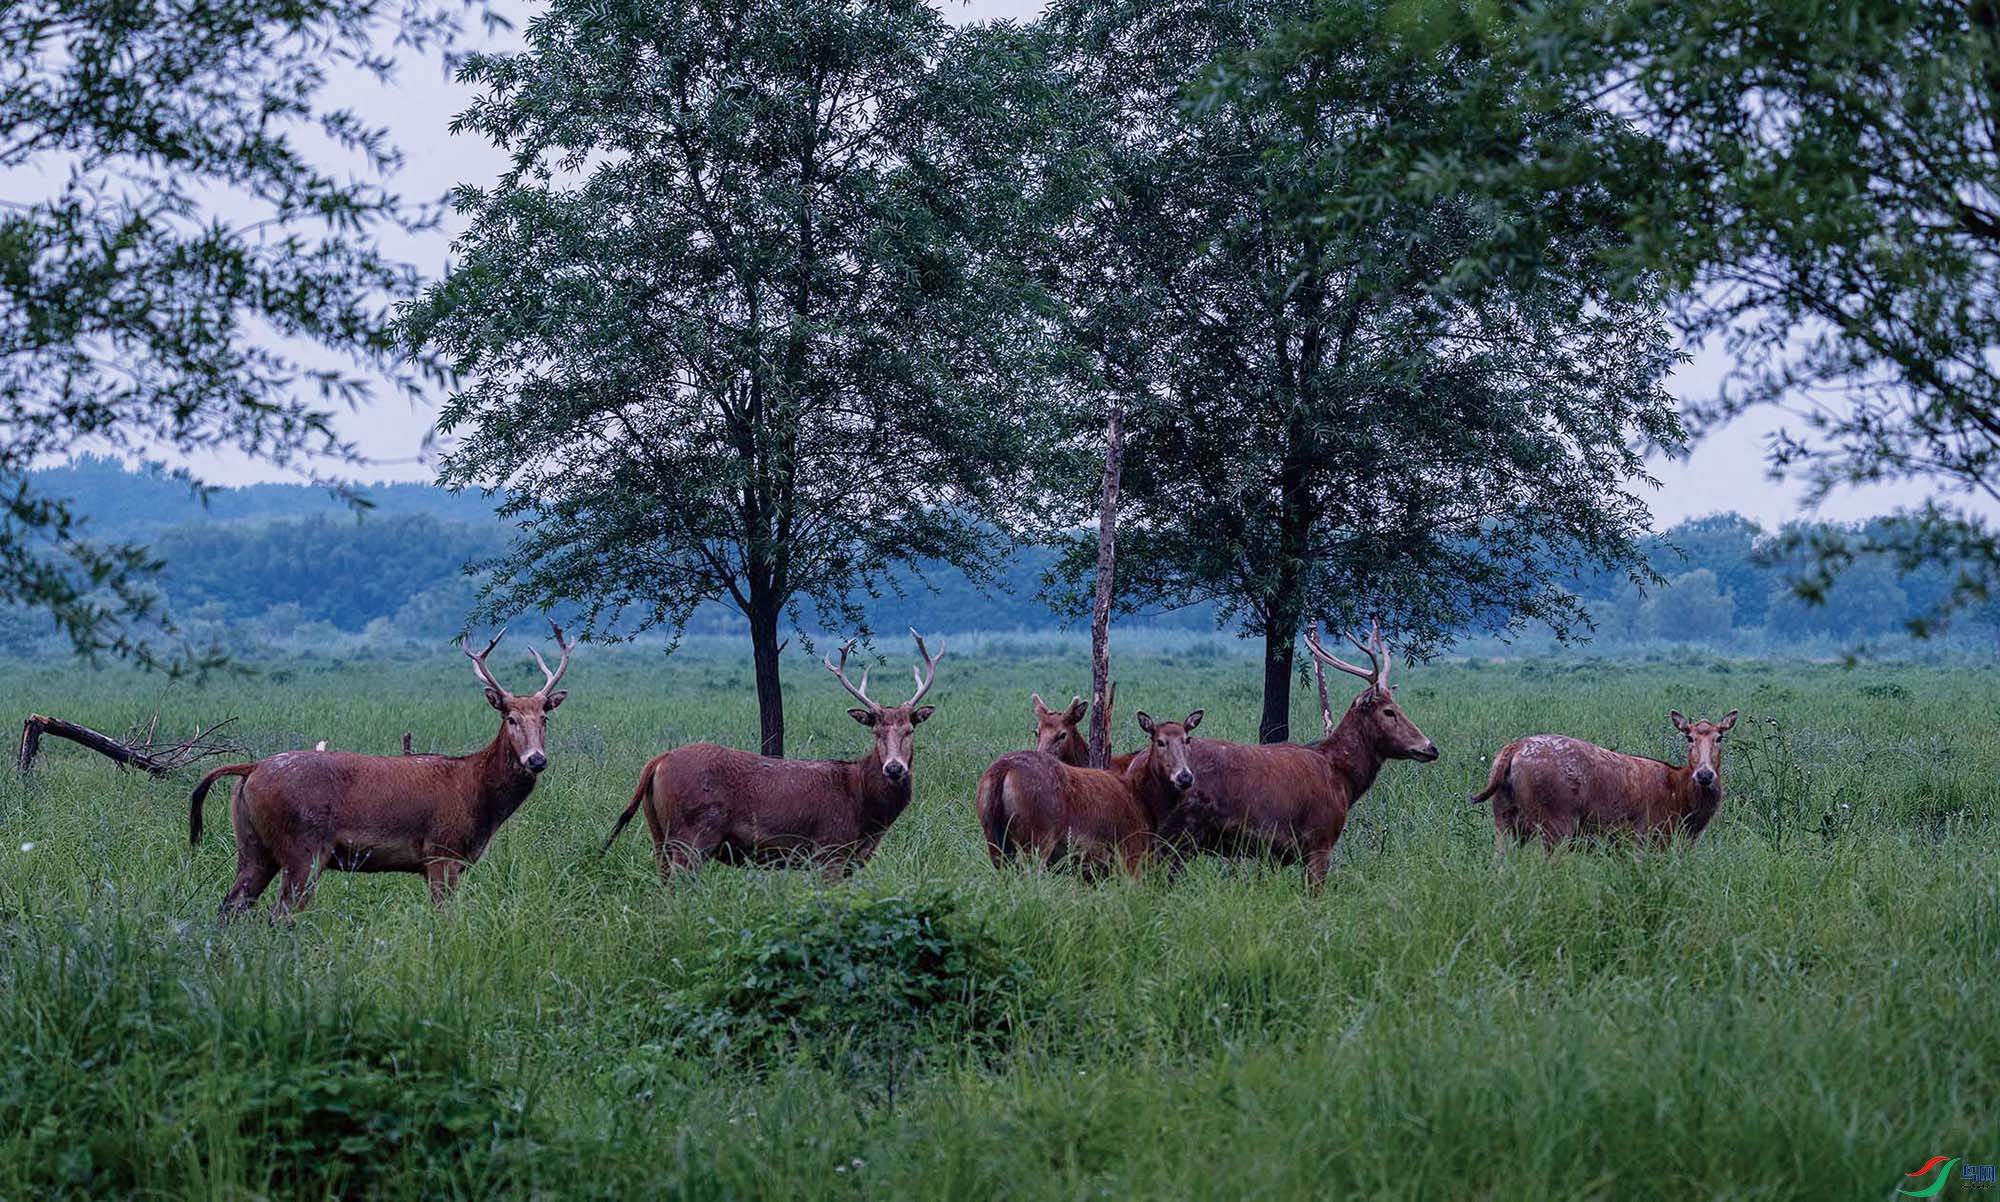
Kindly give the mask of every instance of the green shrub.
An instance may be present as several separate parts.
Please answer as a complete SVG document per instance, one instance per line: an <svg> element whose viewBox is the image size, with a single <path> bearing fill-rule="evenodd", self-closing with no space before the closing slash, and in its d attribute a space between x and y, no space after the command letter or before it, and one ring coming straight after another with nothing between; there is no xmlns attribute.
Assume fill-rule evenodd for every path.
<svg viewBox="0 0 2000 1202"><path fill-rule="evenodd" d="M1011 1043L1027 993L1025 968L1004 954L983 927L959 914L950 896L892 897L820 899L717 942L696 968L697 981L674 996L669 1006L680 1049L745 1062L768 1063L804 1053L822 1063L903 1056L945 1042L993 1053Z"/></svg>

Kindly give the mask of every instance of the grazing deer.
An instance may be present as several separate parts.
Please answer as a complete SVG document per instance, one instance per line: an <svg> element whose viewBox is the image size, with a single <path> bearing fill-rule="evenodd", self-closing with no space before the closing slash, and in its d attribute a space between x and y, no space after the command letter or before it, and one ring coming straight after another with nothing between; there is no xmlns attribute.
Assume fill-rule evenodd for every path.
<svg viewBox="0 0 2000 1202"><path fill-rule="evenodd" d="M1087 713L1090 703L1074 695L1068 707L1061 711L1052 710L1037 693L1032 697L1036 718L1035 750L1054 755L1066 765L1082 768L1090 766L1088 738L1081 732L1080 725ZM1138 753L1112 754L1109 768L1116 773L1123 774Z"/></svg>
<svg viewBox="0 0 2000 1202"><path fill-rule="evenodd" d="M1701 834L1721 805L1723 791L1720 756L1721 738L1735 726L1739 712L1733 709L1719 722L1689 721L1677 710L1669 718L1688 741L1687 762L1679 767L1653 759L1613 751L1582 740L1558 735L1536 735L1511 742L1495 756L1487 788L1468 799L1474 805L1492 801L1496 856L1504 856L1510 841L1524 842L1538 833L1549 850L1579 833L1594 834L1625 828L1650 841L1665 842L1683 830L1691 841Z"/></svg>
<svg viewBox="0 0 2000 1202"><path fill-rule="evenodd" d="M1009 753L994 762L979 780L975 807L994 867L1002 868L1018 854L1026 853L1051 866L1075 860L1091 875L1118 864L1136 878L1152 846L1156 816L1165 813L1196 781L1187 761L1188 733L1201 723L1203 711L1194 711L1183 723L1155 722L1141 711L1136 718L1161 753L1147 758L1145 770L1126 774L1072 765L1044 750Z"/></svg>
<svg viewBox="0 0 2000 1202"><path fill-rule="evenodd" d="M204 798L219 778L242 777L229 809L238 847L238 873L219 910L225 919L249 910L280 871L285 875L275 913L286 916L307 906L321 870L423 873L435 904L454 893L461 870L479 860L496 831L525 802L548 763L545 744L547 718L568 696L557 690L575 647L550 620L562 656L552 672L538 651L530 651L546 678L541 690L529 695L508 694L487 668L486 660L506 633L504 629L478 654L463 645L490 705L503 716L498 733L484 749L462 757L427 755L372 756L340 751L291 751L256 762L219 767L201 780L190 798L190 844L201 842Z"/></svg>
<svg viewBox="0 0 2000 1202"><path fill-rule="evenodd" d="M855 641L842 645L838 666L828 657L823 664L862 705L847 712L874 733L874 745L867 757L852 761L798 761L770 758L712 744L689 745L660 755L644 766L634 795L603 846L607 850L642 806L653 837L662 882L670 885L674 871L694 868L710 858L738 864L778 865L803 859L823 862L828 880L838 879L864 866L887 831L912 800L912 731L934 714L935 706L917 705L931 689L943 645L935 657L928 652L923 637L912 630L924 667L913 669L917 692L902 706L884 707L866 696L867 669L857 687L843 670Z"/></svg>
<svg viewBox="0 0 2000 1202"><path fill-rule="evenodd" d="M1367 644L1351 639L1371 659L1371 668L1359 668L1327 653L1312 630L1305 639L1316 660L1368 682L1329 735L1315 745L1284 744L1248 745L1208 739L1190 745L1188 759L1200 784L1159 823L1159 836L1172 852L1195 850L1227 855L1268 851L1286 862L1302 861L1309 888L1320 889L1352 806L1370 788L1387 760L1404 759L1428 762L1438 759L1438 748L1399 707L1388 685L1390 657L1377 626Z"/></svg>

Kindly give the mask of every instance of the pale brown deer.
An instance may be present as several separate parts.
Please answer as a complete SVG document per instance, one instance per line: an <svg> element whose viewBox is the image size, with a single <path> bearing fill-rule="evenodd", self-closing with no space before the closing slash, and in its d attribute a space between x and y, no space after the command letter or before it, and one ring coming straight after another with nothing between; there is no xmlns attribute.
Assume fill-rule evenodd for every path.
<svg viewBox="0 0 2000 1202"><path fill-rule="evenodd" d="M1077 862L1091 876L1117 865L1136 878L1152 850L1155 816L1169 811L1175 799L1193 786L1195 778L1187 763L1188 732L1198 726L1204 714L1196 710L1183 723L1155 722L1142 712L1136 718L1161 752L1148 759L1145 771L1127 774L1072 765L1042 750L1009 753L994 762L980 779L974 804L994 867L1002 868L1019 855L1027 855L1049 865Z"/></svg>
<svg viewBox="0 0 2000 1202"><path fill-rule="evenodd" d="M1737 722L1739 712L1732 709L1720 722L1690 721L1675 710L1669 719L1688 742L1688 756L1683 765L1613 751L1579 739L1556 735L1536 735L1511 742L1495 756L1487 788L1469 798L1473 805L1492 801L1496 856L1504 856L1509 845L1539 835L1549 850L1576 836L1625 830L1649 842L1664 843L1679 831L1696 840L1717 812L1722 800L1721 741Z"/></svg>
<svg viewBox="0 0 2000 1202"><path fill-rule="evenodd" d="M1283 744L1247 745L1206 738L1190 745L1188 758L1199 784L1160 821L1159 836L1173 854L1199 851L1225 855L1269 853L1286 862L1302 862L1308 887L1320 889L1353 804L1366 792L1389 760L1435 761L1439 749L1405 714L1388 686L1390 656L1377 625L1368 644L1349 638L1369 657L1372 667L1360 668L1327 653L1312 630L1305 639L1316 660L1368 682L1327 737L1313 745Z"/></svg>
<svg viewBox="0 0 2000 1202"><path fill-rule="evenodd" d="M285 876L274 914L289 915L308 905L321 871L421 873L428 878L433 903L441 903L454 892L461 870L480 859L497 830L525 802L548 763L545 742L548 717L568 696L557 690L575 647L550 620L562 657L551 671L537 650L530 652L546 677L542 688L528 696L508 693L487 668L486 660L506 633L504 629L478 654L462 646L502 723L492 742L479 752L457 757L426 755L373 756L337 751L290 751L255 762L218 767L199 782L190 799L190 844L200 844L204 799L214 784L224 777L243 777L231 800L230 814L238 849L238 872L220 907L225 919L249 910L281 870Z"/></svg>
<svg viewBox="0 0 2000 1202"><path fill-rule="evenodd" d="M866 667L857 686L844 671L854 640L841 646L839 665L826 658L824 665L863 706L847 711L854 720L872 730L875 742L867 757L851 761L797 761L766 757L712 744L689 745L660 755L644 766L631 801L603 846L607 850L642 807L652 834L662 882L670 885L675 871L695 868L709 859L752 865L818 864L831 881L864 867L885 834L911 801L913 730L931 717L936 707L918 704L930 691L944 646L931 656L922 636L911 630L924 666L913 669L917 691L901 706L882 706L868 697Z"/></svg>
<svg viewBox="0 0 2000 1202"><path fill-rule="evenodd" d="M1088 740L1079 726L1087 714L1090 703L1074 695L1069 706L1060 711L1051 709L1037 693L1032 698L1036 719L1035 750L1053 754L1065 764L1075 767L1090 767ZM1139 753L1112 754L1109 767L1111 771L1122 774Z"/></svg>

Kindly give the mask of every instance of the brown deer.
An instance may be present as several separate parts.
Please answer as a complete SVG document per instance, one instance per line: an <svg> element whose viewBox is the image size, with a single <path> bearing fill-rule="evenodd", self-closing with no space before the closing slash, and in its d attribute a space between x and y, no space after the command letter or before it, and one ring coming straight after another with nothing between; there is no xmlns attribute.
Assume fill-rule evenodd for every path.
<svg viewBox="0 0 2000 1202"><path fill-rule="evenodd" d="M424 873L434 904L452 895L462 870L480 859L497 830L525 802L548 763L545 745L547 718L568 696L555 688L566 672L574 647L551 619L561 658L552 672L537 650L530 652L546 677L543 687L531 695L508 694L488 669L485 661L507 632L503 629L480 654L463 645L490 705L502 715L499 732L484 749L462 757L427 755L372 756L340 751L290 751L256 762L219 767L201 780L190 798L190 844L201 843L204 798L219 778L242 777L229 809L238 847L238 872L219 910L225 919L249 910L280 871L285 875L274 913L283 917L307 906L321 871Z"/></svg>
<svg viewBox="0 0 2000 1202"><path fill-rule="evenodd" d="M912 800L912 732L935 713L935 706L917 705L931 689L943 645L935 657L928 652L923 637L912 630L924 667L913 669L917 690L903 706L882 706L866 696L867 669L857 687L843 670L855 641L842 645L839 665L826 658L824 665L863 706L847 712L874 733L874 745L867 757L852 761L796 761L765 757L713 744L689 745L660 755L644 766L633 796L604 845L606 851L642 806L652 834L662 882L669 885L676 870L691 869L712 858L735 864L777 865L804 860L822 863L828 879L838 879L864 866L887 831Z"/></svg>
<svg viewBox="0 0 2000 1202"><path fill-rule="evenodd" d="M1136 717L1161 754L1148 758L1145 770L1128 775L1072 765L1043 750L1010 753L995 761L980 779L974 804L994 867L1002 868L1023 852L1051 866L1076 861L1091 876L1117 865L1136 878L1152 848L1155 815L1164 814L1196 781L1187 761L1188 733L1201 723L1203 711L1194 711L1183 723L1155 722L1143 712Z"/></svg>
<svg viewBox="0 0 2000 1202"><path fill-rule="evenodd" d="M1159 822L1159 839L1177 856L1191 850L1227 855L1267 852L1287 862L1302 861L1309 888L1320 889L1352 806L1373 783L1387 761L1401 759L1429 762L1438 759L1438 747L1405 715L1388 686L1390 656L1377 625L1367 645L1350 638L1370 659L1371 668L1356 667L1325 652L1313 630L1305 638L1315 659L1368 682L1329 735L1315 745L1284 744L1246 745L1207 738L1189 746L1189 762L1200 783Z"/></svg>
<svg viewBox="0 0 2000 1202"><path fill-rule="evenodd" d="M1737 723L1738 711L1732 710L1719 722L1689 721L1677 710L1669 718L1688 741L1687 762L1679 767L1653 759L1613 751L1582 740L1558 735L1536 735L1511 742L1495 756L1487 788L1469 798L1474 805L1492 801L1496 856L1504 856L1510 842L1524 842L1538 833L1549 850L1576 835L1628 830L1648 841L1663 843L1682 830L1691 841L1699 837L1723 801L1720 741Z"/></svg>
<svg viewBox="0 0 2000 1202"><path fill-rule="evenodd" d="M1035 750L1054 755L1066 765L1082 768L1089 766L1089 741L1079 728L1091 704L1080 697L1073 696L1069 706L1061 711L1052 710L1037 693L1032 697L1036 718ZM1111 755L1110 770L1122 775L1137 756L1137 752Z"/></svg>

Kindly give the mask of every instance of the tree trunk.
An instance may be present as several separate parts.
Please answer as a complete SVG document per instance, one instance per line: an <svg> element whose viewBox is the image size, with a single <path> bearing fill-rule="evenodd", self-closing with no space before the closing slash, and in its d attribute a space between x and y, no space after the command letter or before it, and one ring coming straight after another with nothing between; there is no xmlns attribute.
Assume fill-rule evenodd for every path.
<svg viewBox="0 0 2000 1202"><path fill-rule="evenodd" d="M1114 590L1116 528L1120 499L1124 435L1122 406L1114 401L1108 417L1092 622L1092 711L1089 732L1089 764L1095 768L1109 768L1111 753L1111 715L1108 629Z"/></svg>
<svg viewBox="0 0 2000 1202"><path fill-rule="evenodd" d="M1275 621L1267 624L1265 642L1263 707L1259 730L1260 741L1264 743L1282 743L1290 740L1289 717L1295 659L1296 627Z"/></svg>
<svg viewBox="0 0 2000 1202"><path fill-rule="evenodd" d="M771 599L753 595L749 620L755 670L755 682L759 711L762 755L774 757L784 756L784 717L780 670L781 645L778 636L781 608Z"/></svg>

